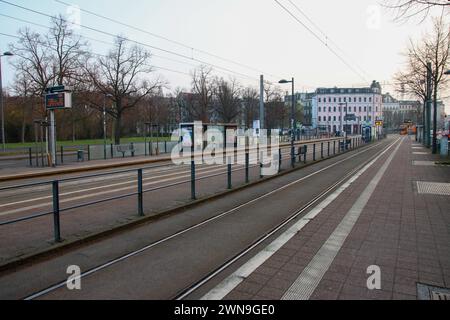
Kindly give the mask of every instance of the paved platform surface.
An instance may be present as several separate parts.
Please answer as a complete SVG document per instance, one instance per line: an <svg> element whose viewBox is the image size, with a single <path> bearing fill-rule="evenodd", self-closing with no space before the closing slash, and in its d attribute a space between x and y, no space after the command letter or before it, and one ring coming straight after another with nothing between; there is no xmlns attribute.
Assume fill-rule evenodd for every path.
<svg viewBox="0 0 450 320"><path fill-rule="evenodd" d="M237 281L223 298L227 300L242 299L288 299L292 298L317 299L418 299L417 283L450 288L450 195L418 194L417 182L450 183L450 167L432 165L439 158L417 144L412 137L403 137L397 151L393 147L323 209L286 243L248 276ZM374 265L380 268L381 288L372 290L367 288L368 267ZM355 221L346 220L342 223L344 218L355 213L358 209L362 209ZM375 187L366 200L362 198L366 190ZM449 192L449 185L441 185L441 193ZM231 279L231 275L214 289L218 289ZM336 245L336 237L344 240L341 246ZM362 200L366 201L362 208L358 208L358 200L360 205ZM377 185L376 176L380 178Z"/></svg>

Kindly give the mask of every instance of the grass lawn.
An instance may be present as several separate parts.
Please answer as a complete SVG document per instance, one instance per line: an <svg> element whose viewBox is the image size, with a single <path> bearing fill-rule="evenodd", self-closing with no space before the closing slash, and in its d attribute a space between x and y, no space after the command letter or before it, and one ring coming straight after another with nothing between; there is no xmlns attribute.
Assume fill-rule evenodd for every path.
<svg viewBox="0 0 450 320"><path fill-rule="evenodd" d="M67 147L71 146L94 145L101 145L104 143L103 139L91 139L87 140L65 141L57 141L58 148L60 146L67 146ZM25 143L6 143L6 149L26 148L35 146L35 142L29 142ZM132 142L135 143L142 143L145 141L143 137L133 137L129 138L121 138L121 144L124 144ZM170 141L170 137L160 137L158 141ZM106 144L111 144L112 142L109 138ZM156 142L157 138L153 136L153 141ZM150 137L146 137L148 142L151 140Z"/></svg>

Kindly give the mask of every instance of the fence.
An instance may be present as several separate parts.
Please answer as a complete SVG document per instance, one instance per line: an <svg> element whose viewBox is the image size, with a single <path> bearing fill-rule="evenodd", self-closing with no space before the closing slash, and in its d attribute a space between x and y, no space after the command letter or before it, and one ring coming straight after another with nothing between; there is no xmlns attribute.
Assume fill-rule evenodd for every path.
<svg viewBox="0 0 450 320"><path fill-rule="evenodd" d="M94 174L77 177L61 179L4 187L0 188L0 193L20 194L27 193L26 188L35 188L44 193L39 199L51 199L48 206L48 210L41 212L32 212L26 215L0 222L0 227L4 228L8 226L15 225L43 217L51 217L53 238L56 243L62 241L61 214L79 209L124 199L135 197L135 215L142 216L155 205L155 198L146 197L147 194L163 191L163 195L170 196L175 188L179 192L189 192L191 201L199 198L198 187L206 188L209 193L214 192L214 182L219 190L222 184L216 177L225 176L222 187L231 190L237 184L248 184L253 178L258 179L263 177L261 173L265 165L258 153L253 153L247 149L242 152L235 151L233 160L240 160L237 165L228 160L224 168L206 168L202 165L197 165L191 160L190 165L182 166L190 172L185 176L180 172L172 172L177 168L172 166L166 170L168 164L102 173ZM346 140L341 138L311 143L298 144L292 159L290 146L283 147L272 153L272 160L277 162L278 172L289 169L292 165L297 167L311 161L328 158L340 153L360 147L363 143L360 137L352 137ZM61 200L61 186L65 185L72 186L78 186L86 193L84 185L89 181L94 181L108 176L123 177L130 175L134 176L132 181L119 182L115 184L126 186L119 189L125 193L96 199L82 203L77 203L73 205L62 206L67 200ZM158 177L166 177L174 174L173 182L165 184L155 185L151 181L158 180L154 177L144 178L145 174L153 174L156 169L166 172ZM198 182L209 179L208 184L199 186ZM92 189L100 189L106 187L100 186ZM2 234L7 234L5 229ZM238 172L244 172L239 176ZM113 202L120 206L119 202ZM237 183L236 179L242 182ZM30 210L34 210L32 205ZM4 211L4 216L8 215ZM169 194L168 190L172 190Z"/></svg>

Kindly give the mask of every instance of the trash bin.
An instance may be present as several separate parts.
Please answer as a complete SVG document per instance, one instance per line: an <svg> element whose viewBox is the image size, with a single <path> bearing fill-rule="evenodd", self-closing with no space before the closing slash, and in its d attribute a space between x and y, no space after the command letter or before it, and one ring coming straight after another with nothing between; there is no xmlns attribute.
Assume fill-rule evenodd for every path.
<svg viewBox="0 0 450 320"><path fill-rule="evenodd" d="M84 150L78 150L77 153L77 161L79 162L83 162L84 160Z"/></svg>

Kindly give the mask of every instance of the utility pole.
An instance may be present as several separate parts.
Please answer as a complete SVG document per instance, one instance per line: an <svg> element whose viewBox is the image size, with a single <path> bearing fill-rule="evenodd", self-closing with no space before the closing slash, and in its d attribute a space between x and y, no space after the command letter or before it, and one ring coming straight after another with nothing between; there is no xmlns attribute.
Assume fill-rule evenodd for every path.
<svg viewBox="0 0 450 320"><path fill-rule="evenodd" d="M427 62L427 92L426 113L426 122L425 135L426 147L430 147L431 143L430 139L431 121L431 108L432 86L432 67L431 62Z"/></svg>
<svg viewBox="0 0 450 320"><path fill-rule="evenodd" d="M260 130L264 128L265 124L265 114L264 105L264 77L262 74L260 77L260 107L259 111L260 115Z"/></svg>

